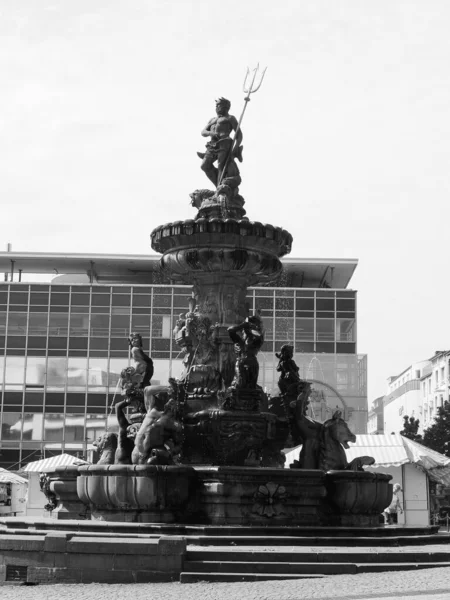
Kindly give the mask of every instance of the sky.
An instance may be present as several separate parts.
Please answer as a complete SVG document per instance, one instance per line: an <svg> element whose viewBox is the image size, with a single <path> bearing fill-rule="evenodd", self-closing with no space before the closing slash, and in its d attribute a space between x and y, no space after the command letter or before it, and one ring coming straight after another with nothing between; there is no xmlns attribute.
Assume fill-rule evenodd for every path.
<svg viewBox="0 0 450 600"><path fill-rule="evenodd" d="M231 113L239 116L244 105L242 86L247 66L268 66L264 82L249 104L242 126L244 141L241 190L249 218L286 228L294 236L292 258L359 258L359 264L349 287L358 290L358 352L368 354L369 403L386 391L386 379L439 350L450 349L449 291L450 85L450 3L446 0L235 0L220 3L215 0L1 0L0 13L0 250L10 241L14 251L151 254L149 234L158 225L195 216L188 197L195 188L210 187L196 154L205 148L200 131L214 114L214 99L223 95L232 101Z"/></svg>

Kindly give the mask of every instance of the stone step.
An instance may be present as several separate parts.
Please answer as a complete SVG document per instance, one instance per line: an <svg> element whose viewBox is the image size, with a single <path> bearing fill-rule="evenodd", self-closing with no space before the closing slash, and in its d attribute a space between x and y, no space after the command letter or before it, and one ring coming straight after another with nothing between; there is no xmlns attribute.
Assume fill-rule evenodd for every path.
<svg viewBox="0 0 450 600"><path fill-rule="evenodd" d="M211 582L228 582L253 581L323 578L335 574L343 574L351 572L338 569L339 565L320 565L324 567L336 566L336 571L328 571L320 573L316 572L301 572L294 573L288 572L266 572L268 573L256 572L252 569L255 565L246 564L246 572L234 571L234 562L230 566L230 571L183 571L180 575L180 583ZM347 568L351 566L353 569L351 574L362 573L414 570L427 568L448 567L450 563L390 563L368 564L364 564L342 565ZM310 562L302 566L309 567L313 566ZM224 569L226 563L222 563ZM212 563L211 567L215 567Z"/></svg>
<svg viewBox="0 0 450 600"><path fill-rule="evenodd" d="M321 575L293 575L266 573L267 574L244 573L235 573L213 572L209 573L203 572L182 572L180 575L180 583L216 582L250 582L274 580L299 579L318 579L326 576Z"/></svg>
<svg viewBox="0 0 450 600"><path fill-rule="evenodd" d="M443 544L449 544L450 536L441 534L437 535L402 535L376 536L372 537L366 536L357 537L353 536L319 536L287 535L279 536L266 532L263 544L273 546L336 546L365 547L382 546L391 547L412 545ZM256 546L261 545L261 536L239 535L208 535L196 536L185 536L189 544L201 546Z"/></svg>
<svg viewBox="0 0 450 600"><path fill-rule="evenodd" d="M185 561L192 562L223 562L230 563L234 562L250 564L261 563L309 563L313 564L334 563L382 564L395 563L445 563L450 562L450 552L393 552L389 553L383 552L343 552L337 551L323 552L311 551L307 552L289 551L274 552L262 551L250 551L219 549L199 550L188 548Z"/></svg>
<svg viewBox="0 0 450 600"><path fill-rule="evenodd" d="M274 574L297 575L309 575L356 574L356 565L352 563L325 563L293 562L263 562L231 561L185 561L183 569L187 572L206 573L250 573L259 575L263 575L267 573Z"/></svg>

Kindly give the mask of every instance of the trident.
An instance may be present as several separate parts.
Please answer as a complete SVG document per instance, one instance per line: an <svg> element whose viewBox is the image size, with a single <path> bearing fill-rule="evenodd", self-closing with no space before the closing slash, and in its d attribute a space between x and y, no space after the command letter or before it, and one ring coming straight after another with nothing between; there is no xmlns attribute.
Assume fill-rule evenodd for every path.
<svg viewBox="0 0 450 600"><path fill-rule="evenodd" d="M247 81L250 75L250 70L248 67L246 74L243 87L243 90L246 94L244 101L244 106L238 122L234 137L234 140L228 154L222 170L218 178L217 188L221 184L230 159L235 149L236 142L236 138L240 128L248 103L251 100L250 95L256 93L260 88L264 78L267 67L262 71L258 85L254 88L257 74L259 70L259 62L254 70L252 70L253 74L249 87L247 87Z"/></svg>

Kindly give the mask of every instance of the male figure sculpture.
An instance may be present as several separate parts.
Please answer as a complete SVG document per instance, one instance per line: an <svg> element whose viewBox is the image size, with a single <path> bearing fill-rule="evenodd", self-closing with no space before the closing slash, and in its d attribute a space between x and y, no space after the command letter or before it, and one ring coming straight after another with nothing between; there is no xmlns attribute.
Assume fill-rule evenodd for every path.
<svg viewBox="0 0 450 600"><path fill-rule="evenodd" d="M238 122L235 116L228 114L231 106L230 101L224 98L220 98L216 100L216 117L211 118L200 134L204 137L211 137L210 141L206 145L206 153L197 153L202 159L201 168L213 184L217 187L223 180L228 166L233 169L233 173L229 173L230 177L239 177L239 173L233 159L236 158L242 162L242 132L238 126ZM236 132L234 141L230 136L232 130ZM213 166L217 160L217 167ZM233 144L235 150L232 152Z"/></svg>

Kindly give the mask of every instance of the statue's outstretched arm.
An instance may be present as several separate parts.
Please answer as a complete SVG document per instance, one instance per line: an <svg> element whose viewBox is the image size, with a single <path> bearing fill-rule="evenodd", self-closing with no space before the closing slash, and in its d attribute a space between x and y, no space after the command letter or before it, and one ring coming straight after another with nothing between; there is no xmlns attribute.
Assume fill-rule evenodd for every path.
<svg viewBox="0 0 450 600"><path fill-rule="evenodd" d="M129 405L130 403L129 399L125 399L117 403L115 406L116 415L117 419L120 429L125 429L128 427L129 423L124 413L124 407Z"/></svg>

